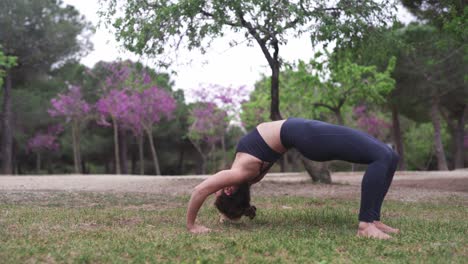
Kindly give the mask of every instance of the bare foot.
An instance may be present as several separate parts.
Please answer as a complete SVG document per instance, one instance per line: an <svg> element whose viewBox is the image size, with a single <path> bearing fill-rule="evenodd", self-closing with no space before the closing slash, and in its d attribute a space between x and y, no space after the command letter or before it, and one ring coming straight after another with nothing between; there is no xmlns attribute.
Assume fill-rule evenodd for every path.
<svg viewBox="0 0 468 264"><path fill-rule="evenodd" d="M391 237L377 228L373 223L360 222L359 225L357 235L358 236L370 238L383 239L390 239Z"/></svg>
<svg viewBox="0 0 468 264"><path fill-rule="evenodd" d="M374 221L373 224L380 230L388 234L397 234L399 233L399 229L393 228L387 225L386 225L379 221Z"/></svg>

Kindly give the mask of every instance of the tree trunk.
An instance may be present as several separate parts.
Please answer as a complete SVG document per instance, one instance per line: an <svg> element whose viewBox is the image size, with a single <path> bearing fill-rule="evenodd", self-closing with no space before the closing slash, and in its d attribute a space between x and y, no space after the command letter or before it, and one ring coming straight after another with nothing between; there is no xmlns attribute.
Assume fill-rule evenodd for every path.
<svg viewBox="0 0 468 264"><path fill-rule="evenodd" d="M110 170L109 161L105 161L104 168L105 174L110 174Z"/></svg>
<svg viewBox="0 0 468 264"><path fill-rule="evenodd" d="M74 119L72 122L72 139L73 149L74 163L74 167L75 173L79 174L80 172L80 168L81 164L79 154L79 144L78 125L77 123Z"/></svg>
<svg viewBox="0 0 468 264"><path fill-rule="evenodd" d="M432 98L431 111L431 117L434 129L434 143L436 156L437 158L438 170L448 170L445 154L441 135L441 127L439 113L439 101L437 97Z"/></svg>
<svg viewBox="0 0 468 264"><path fill-rule="evenodd" d="M144 154L143 147L144 139L143 134L142 134L138 136L138 142L139 156L140 174L140 175L144 175L145 171L144 158Z"/></svg>
<svg viewBox="0 0 468 264"><path fill-rule="evenodd" d="M463 111L457 120L457 124L455 130L455 134L454 145L455 149L454 162L454 167L455 169L464 168L464 133L465 121L468 115L468 104L466 104Z"/></svg>
<svg viewBox="0 0 468 264"><path fill-rule="evenodd" d="M114 128L114 138L115 150L114 154L115 158L116 174L121 174L120 161L119 147L118 132L118 125L116 120L114 119L116 118L112 118L112 120Z"/></svg>
<svg viewBox="0 0 468 264"><path fill-rule="evenodd" d="M222 158L222 163L221 165L222 169L226 169L227 168L226 166L227 162L226 151L225 142L225 138L224 131L221 139Z"/></svg>
<svg viewBox="0 0 468 264"><path fill-rule="evenodd" d="M80 162L81 166L81 170L82 174L89 174L89 172L87 168L86 167L86 161L83 159L81 159L81 164Z"/></svg>
<svg viewBox="0 0 468 264"><path fill-rule="evenodd" d="M326 163L317 163L310 160L301 155L300 156L301 160L305 168L309 175L312 179L313 182L317 182L330 184L331 182L331 177L330 172L327 167L328 167Z"/></svg>
<svg viewBox="0 0 468 264"><path fill-rule="evenodd" d="M80 127L79 123L77 123L76 130L76 145L77 159L79 168L79 172L77 173L83 173L84 170L83 170L81 154L81 144L80 146L81 138L81 134Z"/></svg>
<svg viewBox="0 0 468 264"><path fill-rule="evenodd" d="M272 69L271 84L271 110L270 117L272 121L279 120L283 119L280 113L279 106L279 83L280 65L278 61L275 61L273 64Z"/></svg>
<svg viewBox="0 0 468 264"><path fill-rule="evenodd" d="M202 160L201 165L201 174L204 175L206 174L206 162L207 164L206 160L207 160L205 156L203 155L201 155Z"/></svg>
<svg viewBox="0 0 468 264"><path fill-rule="evenodd" d="M13 135L12 112L12 100L11 96L12 84L11 72L7 70L4 87L3 102L3 107L2 111L3 113L2 144L1 143L2 150L2 174L12 174L12 149Z"/></svg>
<svg viewBox="0 0 468 264"><path fill-rule="evenodd" d="M22 170L21 163L19 160L16 165L16 173L17 175L21 175L22 174Z"/></svg>
<svg viewBox="0 0 468 264"><path fill-rule="evenodd" d="M41 156L39 150L36 154L36 173L38 174L40 173L41 165Z"/></svg>
<svg viewBox="0 0 468 264"><path fill-rule="evenodd" d="M184 169L184 158L185 154L184 147L182 146L180 151L179 154L178 171L179 169L178 173L179 175L183 175L185 170Z"/></svg>
<svg viewBox="0 0 468 264"><path fill-rule="evenodd" d="M19 174L17 167L18 168L17 164L20 162L17 157L18 149L18 144L17 140L13 137L12 150L12 168L14 176Z"/></svg>
<svg viewBox="0 0 468 264"><path fill-rule="evenodd" d="M339 125L343 126L344 124L344 120L342 116L341 112L338 108L337 110L334 110L334 113L336 118Z"/></svg>
<svg viewBox="0 0 468 264"><path fill-rule="evenodd" d="M130 174L135 175L137 171L137 156L138 154L134 152L136 151L131 151L130 155L131 157L131 161Z"/></svg>
<svg viewBox="0 0 468 264"><path fill-rule="evenodd" d="M406 170L406 162L404 156L404 151L403 142L401 134L401 130L399 116L398 109L396 105L391 105L392 111L392 118L393 136L396 147L397 152L400 157L399 168L401 170Z"/></svg>
<svg viewBox="0 0 468 264"><path fill-rule="evenodd" d="M290 165L288 159L288 158L290 155L288 151L284 153L281 158L281 172L286 172L291 170L290 166L288 165Z"/></svg>
<svg viewBox="0 0 468 264"><path fill-rule="evenodd" d="M119 157L120 163L121 173L126 174L128 174L127 155L128 151L127 140L127 132L124 130L120 130L119 133Z"/></svg>
<svg viewBox="0 0 468 264"><path fill-rule="evenodd" d="M146 130L148 138L149 138L151 151L152 153L153 161L156 173L156 175L161 175L161 173L158 159L156 151L153 140L152 135L152 131L150 130Z"/></svg>

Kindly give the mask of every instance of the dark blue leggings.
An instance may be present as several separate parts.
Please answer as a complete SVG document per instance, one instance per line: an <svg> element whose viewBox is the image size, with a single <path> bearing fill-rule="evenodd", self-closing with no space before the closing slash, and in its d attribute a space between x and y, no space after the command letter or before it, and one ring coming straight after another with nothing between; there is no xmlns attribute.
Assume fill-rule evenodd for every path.
<svg viewBox="0 0 468 264"><path fill-rule="evenodd" d="M296 118L289 118L283 125L281 129L281 140L283 145L287 148L293 147L310 160L319 161L341 160L354 163L369 164L363 178L361 189L361 203L359 217L359 221L370 222L380 219L381 206L391 184L399 159L398 155L389 147L380 141L365 133L354 129L342 126L334 125L319 121Z"/></svg>

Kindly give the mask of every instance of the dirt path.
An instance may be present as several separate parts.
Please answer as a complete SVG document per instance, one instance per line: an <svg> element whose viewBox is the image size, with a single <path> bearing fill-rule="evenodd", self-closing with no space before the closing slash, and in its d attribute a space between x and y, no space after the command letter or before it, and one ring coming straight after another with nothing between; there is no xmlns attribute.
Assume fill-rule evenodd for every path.
<svg viewBox="0 0 468 264"><path fill-rule="evenodd" d="M208 176L204 175L180 176L152 176L116 175L54 175L50 176L12 176L0 177L0 192L60 191L124 192L137 192L167 195L185 195L190 193L192 188ZM358 198L360 193L360 182L362 178L362 172L355 172L351 173L334 173L332 177L334 184L330 185L318 184L312 184L309 177L304 173L270 173L258 184L254 185L253 189L254 193L265 195L289 195L315 197ZM454 196L462 196L468 202L468 170L458 170L445 172L398 172L395 176L393 184L388 196L389 199L415 201Z"/></svg>

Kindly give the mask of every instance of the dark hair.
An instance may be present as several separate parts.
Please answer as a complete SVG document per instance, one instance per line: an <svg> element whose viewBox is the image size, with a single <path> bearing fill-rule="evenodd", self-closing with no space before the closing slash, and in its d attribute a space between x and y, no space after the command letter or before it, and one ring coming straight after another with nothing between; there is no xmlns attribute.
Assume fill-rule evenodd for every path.
<svg viewBox="0 0 468 264"><path fill-rule="evenodd" d="M221 195L216 198L215 205L218 210L223 214L230 219L237 219L245 215L252 219L256 216L256 207L251 205L250 204L250 185L247 183L242 183L238 188L236 192L230 195L226 195L223 190Z"/></svg>

